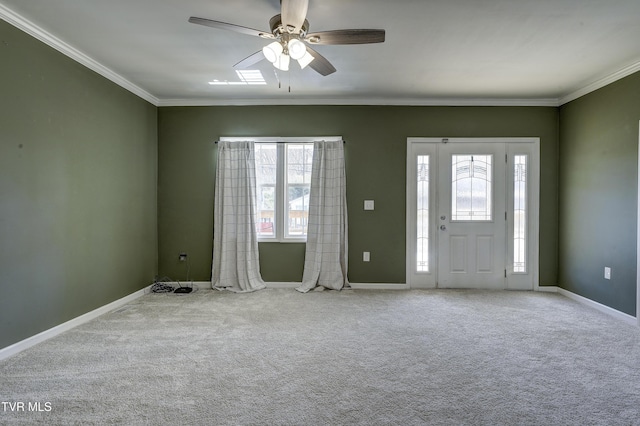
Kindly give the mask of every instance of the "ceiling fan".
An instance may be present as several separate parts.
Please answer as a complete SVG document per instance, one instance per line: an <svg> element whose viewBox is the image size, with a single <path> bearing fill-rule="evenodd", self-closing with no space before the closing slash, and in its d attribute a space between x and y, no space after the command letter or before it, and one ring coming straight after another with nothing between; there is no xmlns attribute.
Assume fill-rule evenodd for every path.
<svg viewBox="0 0 640 426"><path fill-rule="evenodd" d="M188 22L192 23L259 37L273 41L261 50L247 57L234 65L235 69L245 69L266 58L277 68L284 71L289 69L290 58L296 60L302 69L308 66L320 74L326 76L336 71L335 67L324 57L308 45L338 45L380 43L385 41L385 30L377 29L351 29L335 30L309 33L309 23L306 18L309 0L281 0L281 13L270 18L270 32L262 31L233 24L197 17L190 17Z"/></svg>

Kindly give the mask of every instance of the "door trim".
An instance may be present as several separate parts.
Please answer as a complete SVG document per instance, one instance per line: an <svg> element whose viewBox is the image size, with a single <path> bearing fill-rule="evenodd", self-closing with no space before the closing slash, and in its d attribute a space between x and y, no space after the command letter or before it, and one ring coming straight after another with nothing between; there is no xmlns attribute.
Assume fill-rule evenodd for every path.
<svg viewBox="0 0 640 426"><path fill-rule="evenodd" d="M513 153L512 147L518 144L528 144L532 147L531 154L531 166L529 174L531 178L530 191L530 209L528 213L530 218L529 239L529 260L533 286L533 290L538 291L540 287L539 282L539 245L540 191L540 138L532 137L501 137L489 138L485 137L471 138L439 137L407 137L406 190L406 282L409 288L418 288L412 281L414 266L410 255L413 250L412 245L415 232L411 225L414 213L412 210L414 197L413 191L416 179L416 170L413 164L414 148L421 144L436 146L446 140L446 143L500 143L508 145L507 152ZM438 189L436 186L431 196L435 199L438 195ZM429 287L435 287L437 271L435 276L431 271L434 285ZM433 239L437 242L438 234L433 232ZM638 278L638 285L640 293L640 272ZM431 230L435 228L430 225Z"/></svg>
<svg viewBox="0 0 640 426"><path fill-rule="evenodd" d="M636 293L636 318L638 326L640 326L640 125L639 123L638 156L638 194L637 201L638 205L637 218L637 253L636 255L637 259L637 263L636 267L637 271L636 284L637 288Z"/></svg>

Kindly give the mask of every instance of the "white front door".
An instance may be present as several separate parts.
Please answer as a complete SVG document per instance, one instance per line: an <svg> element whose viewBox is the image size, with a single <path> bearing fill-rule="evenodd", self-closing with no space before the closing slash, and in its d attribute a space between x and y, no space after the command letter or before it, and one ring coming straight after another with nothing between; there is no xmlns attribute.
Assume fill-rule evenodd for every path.
<svg viewBox="0 0 640 426"><path fill-rule="evenodd" d="M437 285L442 288L482 288L501 289L505 287L506 268L505 259L506 248L505 181L505 145L499 143L483 144L461 143L446 143L439 147L437 183L438 181L437 216L438 237L437 242L438 272Z"/></svg>
<svg viewBox="0 0 640 426"><path fill-rule="evenodd" d="M537 287L538 207L538 160L539 140L511 138L461 138L455 139L411 138L408 142L407 183L407 283L413 288L435 288L532 289Z"/></svg>

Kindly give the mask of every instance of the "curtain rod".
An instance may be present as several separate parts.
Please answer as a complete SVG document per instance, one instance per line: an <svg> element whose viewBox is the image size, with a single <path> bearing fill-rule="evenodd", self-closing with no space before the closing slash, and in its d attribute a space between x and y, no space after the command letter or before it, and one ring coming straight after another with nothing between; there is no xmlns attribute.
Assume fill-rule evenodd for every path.
<svg viewBox="0 0 640 426"><path fill-rule="evenodd" d="M322 142L327 142L324 140L318 140L314 141L305 141L307 142L301 141L251 141L257 144L267 143L274 144L272 143L279 144L286 144L290 143L305 144L317 142L321 141ZM221 141L217 140L216 139L215 144L217 144ZM346 140L342 140L343 143L346 143Z"/></svg>

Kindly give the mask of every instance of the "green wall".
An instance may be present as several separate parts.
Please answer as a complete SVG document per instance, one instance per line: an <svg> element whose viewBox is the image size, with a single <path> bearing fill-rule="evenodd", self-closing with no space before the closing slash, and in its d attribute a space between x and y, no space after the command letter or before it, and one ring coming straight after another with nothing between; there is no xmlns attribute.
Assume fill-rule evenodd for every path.
<svg viewBox="0 0 640 426"><path fill-rule="evenodd" d="M561 107L560 112L561 133L559 191L560 195L559 216L559 285L567 290L631 315L636 316L636 244L637 222L638 125L640 118L640 73L636 73ZM604 280L604 266L612 267L611 280Z"/></svg>
<svg viewBox="0 0 640 426"><path fill-rule="evenodd" d="M8 24L0 21L0 349L132 293L152 283L157 267L157 108Z"/></svg>
<svg viewBox="0 0 640 426"><path fill-rule="evenodd" d="M187 266L178 262L179 252L188 252L190 260L190 279L207 281L211 277L213 197L216 157L216 140L222 136L343 136L346 141L345 147L349 222L349 280L358 283L405 283L406 153L407 137L541 137L540 270L540 285L557 285L557 234L558 109L549 107L436 107L364 106L257 106L225 107L169 107L159 108L159 189L159 274L183 281L187 276ZM304 255L304 244L260 243L261 272L266 281L284 282L301 280ZM366 212L362 209L364 199L375 199L376 210ZM372 261L364 264L361 255L362 251L370 251Z"/></svg>

